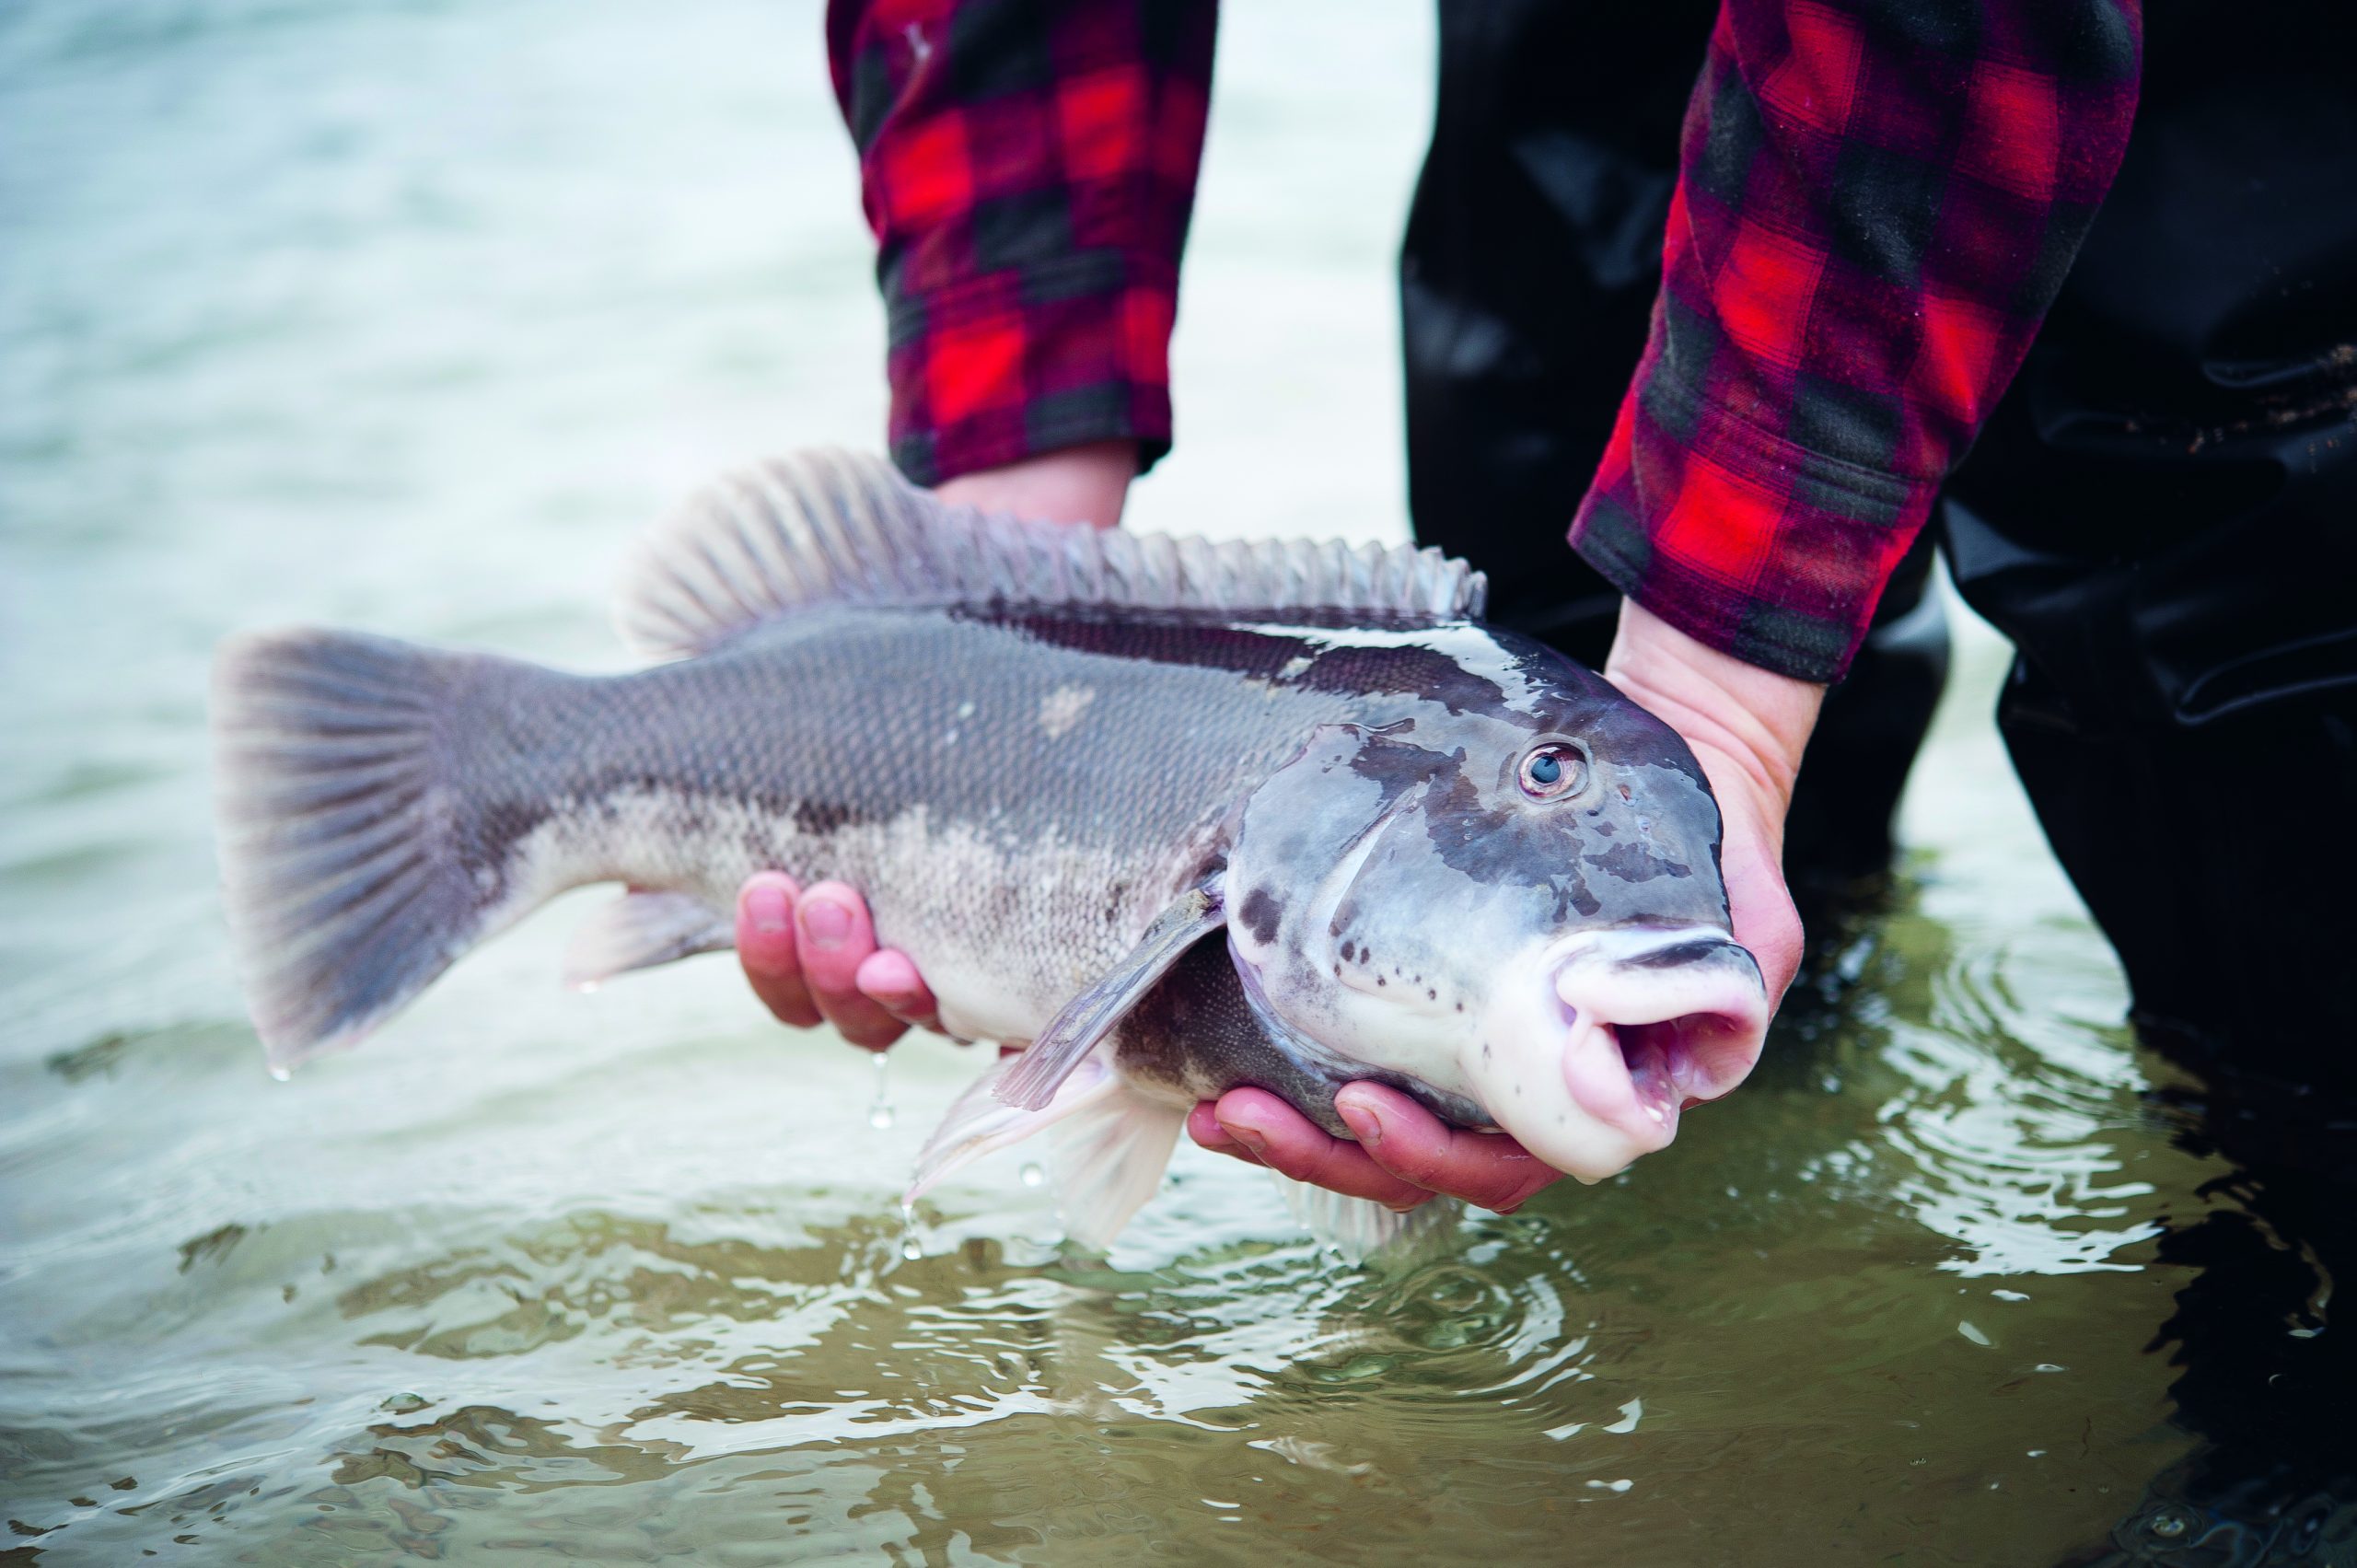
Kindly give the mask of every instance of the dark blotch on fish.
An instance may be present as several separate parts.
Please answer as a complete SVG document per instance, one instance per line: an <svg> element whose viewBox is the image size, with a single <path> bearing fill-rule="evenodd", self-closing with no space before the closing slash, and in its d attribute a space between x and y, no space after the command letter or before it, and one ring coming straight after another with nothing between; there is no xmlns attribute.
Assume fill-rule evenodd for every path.
<svg viewBox="0 0 2357 1568"><path fill-rule="evenodd" d="M1283 905L1266 889L1254 889L1245 900L1237 914L1238 919L1260 944L1267 945L1275 942L1283 914Z"/></svg>

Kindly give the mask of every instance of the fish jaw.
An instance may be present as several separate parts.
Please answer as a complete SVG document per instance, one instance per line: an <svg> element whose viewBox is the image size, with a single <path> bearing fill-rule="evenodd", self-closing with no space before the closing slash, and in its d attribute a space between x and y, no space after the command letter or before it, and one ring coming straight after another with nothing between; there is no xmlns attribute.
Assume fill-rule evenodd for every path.
<svg viewBox="0 0 2357 1568"><path fill-rule="evenodd" d="M1588 1183L1601 1180L1674 1140L1682 1109L1725 1095L1739 1084L1758 1061L1771 1009L1756 961L1723 932L1705 927L1639 927L1583 934L1513 966L1476 1041L1466 1047L1465 1075L1497 1122L1539 1158Z"/></svg>

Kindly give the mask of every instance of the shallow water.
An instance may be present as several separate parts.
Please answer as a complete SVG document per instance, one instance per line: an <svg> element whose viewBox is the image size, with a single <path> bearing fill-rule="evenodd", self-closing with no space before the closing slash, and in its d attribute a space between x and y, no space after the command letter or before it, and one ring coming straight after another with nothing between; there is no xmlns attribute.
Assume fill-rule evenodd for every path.
<svg viewBox="0 0 2357 1568"><path fill-rule="evenodd" d="M2171 1396L2188 1357L2176 1299L2216 1256L2176 1241L2248 1227L2293 1282L2264 1335L2316 1336L2327 1269L2254 1214L2250 1189L2147 1091L2168 1072L2124 1030L2117 969L2047 857L1984 717L2003 657L1977 627L1907 808L1908 873L1887 917L1860 926L1786 1017L1754 1083L1627 1178L1466 1222L1411 1260L1362 1269L1320 1253L1252 1171L1192 1152L1109 1260L1059 1248L1051 1196L1011 1153L903 1222L894 1198L917 1143L979 1061L930 1040L896 1051L882 1089L856 1052L769 1024L716 959L571 996L552 985L575 898L470 961L369 1048L273 1085L240 1012L212 888L201 704L209 647L232 627L302 617L610 667L602 585L628 533L716 466L784 444L877 439L880 321L811 5L42 3L0 14L0 1562L723 1562L1480 1561L2048 1562L2102 1540L2200 1440ZM1220 103L1178 347L1182 447L1136 500L1141 527L1402 534L1388 256L1425 119L1430 23L1417 6L1259 2L1227 14Z"/></svg>

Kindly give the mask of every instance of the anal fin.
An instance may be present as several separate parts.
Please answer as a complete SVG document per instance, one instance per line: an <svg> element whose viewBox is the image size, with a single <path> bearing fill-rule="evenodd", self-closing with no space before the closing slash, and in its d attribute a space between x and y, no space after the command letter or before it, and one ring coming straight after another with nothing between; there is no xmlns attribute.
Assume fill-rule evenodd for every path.
<svg viewBox="0 0 2357 1568"><path fill-rule="evenodd" d="M1086 1058L1062 1080L1046 1107L1031 1110L1006 1103L996 1092L1019 1058L1004 1059L960 1095L923 1148L904 1201L912 1202L947 1175L989 1154L1057 1127L1055 1164L1059 1212L1070 1238L1093 1249L1105 1249L1157 1190L1184 1121L1184 1110L1148 1099L1127 1086L1100 1051Z"/></svg>
<svg viewBox="0 0 2357 1568"><path fill-rule="evenodd" d="M996 1093L1019 1057L1003 1058L959 1095L922 1149L903 1202L912 1202L948 1175L982 1156L1025 1140L1120 1089L1118 1074L1100 1055L1083 1061L1057 1087L1047 1104L1035 1109L1007 1104Z"/></svg>
<svg viewBox="0 0 2357 1568"><path fill-rule="evenodd" d="M657 966L704 952L725 950L734 947L733 922L690 895L670 891L633 890L594 912L576 931L567 948L563 980L569 987L585 990L623 972Z"/></svg>
<svg viewBox="0 0 2357 1568"><path fill-rule="evenodd" d="M1186 1111L1148 1099L1125 1086L1085 1108L1057 1129L1055 1163L1059 1207L1068 1237L1084 1246L1101 1250L1109 1247L1133 1216L1157 1192L1185 1121Z"/></svg>

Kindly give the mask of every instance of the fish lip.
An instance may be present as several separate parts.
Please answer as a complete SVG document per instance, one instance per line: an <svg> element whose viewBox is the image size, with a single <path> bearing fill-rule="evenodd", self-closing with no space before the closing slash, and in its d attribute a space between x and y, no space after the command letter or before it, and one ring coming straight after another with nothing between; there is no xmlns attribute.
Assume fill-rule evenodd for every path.
<svg viewBox="0 0 2357 1568"><path fill-rule="evenodd" d="M1547 968L1557 1012L1569 1038L1562 1058L1565 1083L1580 1109L1620 1132L1643 1153L1657 1150L1673 1141L1683 1109L1723 1097L1739 1084L1758 1060L1771 1009L1757 960L1723 929L1689 925L1675 927L1625 927L1577 936L1558 947Z"/></svg>

